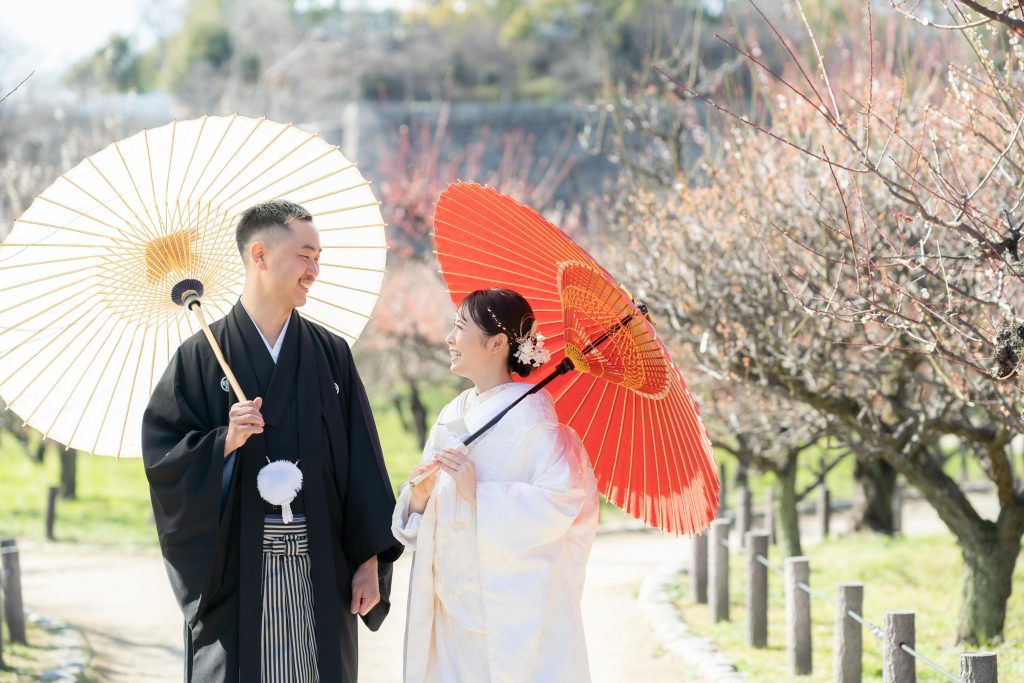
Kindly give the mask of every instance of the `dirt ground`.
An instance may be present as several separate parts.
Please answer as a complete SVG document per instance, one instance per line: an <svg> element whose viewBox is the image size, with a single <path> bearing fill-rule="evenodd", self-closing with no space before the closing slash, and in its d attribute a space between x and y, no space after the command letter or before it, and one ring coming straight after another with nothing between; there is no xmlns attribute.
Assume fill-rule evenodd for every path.
<svg viewBox="0 0 1024 683"><path fill-rule="evenodd" d="M170 592L161 558L155 550L133 554L53 545L22 549L23 595L27 608L81 628L93 653L92 665L101 681L111 683L180 681L182 677L181 619ZM600 533L590 557L583 606L593 683L620 683L624 681L667 683L690 680L681 661L658 645L644 615L637 609L636 596L640 583L660 565L678 556L689 557L687 541L655 532ZM392 614L378 633L360 632L360 680L364 683L394 683L401 680L404 620L409 559L406 555L396 567ZM904 534L911 535L942 533L946 530L932 508L920 500L908 500L903 513ZM998 503L990 492L970 494L972 502L983 517L992 518L998 513ZM810 514L801 518L803 538L812 544L820 534L815 518ZM836 514L831 528L838 536L849 532L849 516Z"/></svg>
<svg viewBox="0 0 1024 683"><path fill-rule="evenodd" d="M75 625L82 630L93 653L92 665L101 681L112 683L180 681L182 677L181 616L172 598L161 559L155 551L133 554L52 546L24 549L22 558L24 599L28 608ZM653 633L635 603L639 583L662 562L685 551L685 541L654 532L626 532L599 535L590 558L583 607L594 683L620 683L624 681L684 681L681 662L666 653L655 643ZM360 680L364 683L394 683L401 680L408 560L404 557L397 566L392 613L379 633L360 632Z"/></svg>

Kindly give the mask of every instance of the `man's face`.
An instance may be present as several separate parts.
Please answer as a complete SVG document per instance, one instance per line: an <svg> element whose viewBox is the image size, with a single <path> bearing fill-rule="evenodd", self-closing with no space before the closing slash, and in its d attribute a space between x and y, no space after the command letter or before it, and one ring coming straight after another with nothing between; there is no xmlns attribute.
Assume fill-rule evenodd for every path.
<svg viewBox="0 0 1024 683"><path fill-rule="evenodd" d="M288 223L289 234L283 235L271 244L263 244L262 253L253 252L255 266L262 272L263 289L265 293L283 305L294 308L305 304L308 292L319 273L319 258L322 251L318 231L311 221L295 220Z"/></svg>

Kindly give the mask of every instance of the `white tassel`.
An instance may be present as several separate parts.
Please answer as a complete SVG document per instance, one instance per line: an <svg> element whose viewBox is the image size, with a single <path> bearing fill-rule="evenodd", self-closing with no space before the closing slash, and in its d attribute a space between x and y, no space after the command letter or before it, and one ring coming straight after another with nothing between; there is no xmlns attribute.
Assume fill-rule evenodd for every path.
<svg viewBox="0 0 1024 683"><path fill-rule="evenodd" d="M294 519L290 506L301 489L303 482L302 472L295 463L285 460L278 460L270 463L263 467L258 474L257 481L258 490L262 498L270 504L281 506L283 523L288 524Z"/></svg>

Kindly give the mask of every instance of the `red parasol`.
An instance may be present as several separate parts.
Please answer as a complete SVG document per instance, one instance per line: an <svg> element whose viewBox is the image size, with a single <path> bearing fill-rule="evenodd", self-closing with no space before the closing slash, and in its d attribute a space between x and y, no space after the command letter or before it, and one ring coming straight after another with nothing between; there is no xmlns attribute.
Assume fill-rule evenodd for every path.
<svg viewBox="0 0 1024 683"><path fill-rule="evenodd" d="M642 304L636 304L603 268L562 232L531 209L490 188L470 183L455 183L442 193L436 205L434 238L441 271L456 306L470 291L497 286L517 291L530 301L553 358L526 381L542 381L551 393L560 419L579 433L591 458L600 491L615 505L647 523L674 533L696 533L708 527L716 512L719 485L709 437L683 379L657 335Z"/></svg>

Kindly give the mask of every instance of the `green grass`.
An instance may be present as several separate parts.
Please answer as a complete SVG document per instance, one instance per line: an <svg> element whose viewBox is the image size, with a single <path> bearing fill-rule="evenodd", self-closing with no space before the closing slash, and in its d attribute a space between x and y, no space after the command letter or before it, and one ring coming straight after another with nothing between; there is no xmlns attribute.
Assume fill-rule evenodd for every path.
<svg viewBox="0 0 1024 683"><path fill-rule="evenodd" d="M373 408L378 433L385 458L385 462L392 485L396 492L399 486L407 480L410 472L421 460L422 452L414 434L406 431L402 426L398 412L391 406L375 406ZM434 410L429 419L433 420L441 406L438 406L438 410Z"/></svg>
<svg viewBox="0 0 1024 683"><path fill-rule="evenodd" d="M864 535L826 542L807 549L811 570L810 587L832 599L840 582L859 581L865 583L863 616L870 622L882 627L885 610L913 610L916 614L916 650L955 674L959 671L959 654L969 651L997 652L1000 681L1024 681L1024 562L1019 562L1014 577L1014 590L1008 608L1003 641L986 643L982 648L966 648L955 643L960 591L962 562L958 548L950 536L898 539ZM801 680L820 682L832 681L832 645L834 614L831 607L812 598L813 675L799 678L789 675L785 641L784 593L781 577L769 572L769 648L761 650L746 647L745 604L745 557L732 553L730 560L730 622L711 624L707 605L692 604L688 577L684 575L670 593L690 629L697 634L710 637L749 679L767 683ZM882 662L878 639L864 630L863 680L882 680ZM949 680L920 662L917 668L919 682L936 682ZM770 553L770 562L781 567L784 560L775 548Z"/></svg>
<svg viewBox="0 0 1024 683"><path fill-rule="evenodd" d="M153 545L156 540L147 484L140 459L118 459L80 455L78 467L78 499L71 502L58 498L55 528L55 537L61 542L109 545ZM48 487L59 484L59 461L56 450L51 448L42 465L27 457L11 434L0 432L0 536L39 542L45 538L45 509Z"/></svg>
<svg viewBox="0 0 1024 683"><path fill-rule="evenodd" d="M23 645L10 642L5 631L3 656L6 665L0 668L0 683L10 683L41 680L41 675L48 670L61 666L56 651L59 646L57 635L32 623L26 623L26 638L29 645ZM87 680L90 674L87 670L82 680Z"/></svg>
<svg viewBox="0 0 1024 683"><path fill-rule="evenodd" d="M398 487L406 481L411 470L419 464L422 456L422 449L418 443L414 433L405 430L402 424L402 419L393 403L379 400L371 400L375 420L391 483L397 494ZM442 383L425 388L422 393L422 399L426 407L428 429L444 406L461 391L461 387L447 383Z"/></svg>

